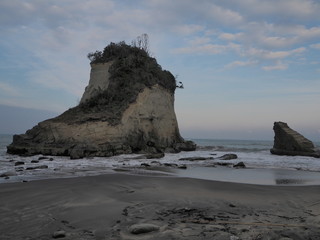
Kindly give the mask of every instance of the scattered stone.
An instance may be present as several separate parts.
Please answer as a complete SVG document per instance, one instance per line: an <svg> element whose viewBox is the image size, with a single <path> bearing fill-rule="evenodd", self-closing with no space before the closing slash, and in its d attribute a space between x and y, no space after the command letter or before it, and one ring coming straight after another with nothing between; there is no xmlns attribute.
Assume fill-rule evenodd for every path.
<svg viewBox="0 0 320 240"><path fill-rule="evenodd" d="M230 207L235 208L233 207L237 207L235 205L230 203L229 206Z"/></svg>
<svg viewBox="0 0 320 240"><path fill-rule="evenodd" d="M0 177L5 178L12 176L16 176L17 174L16 173L11 171L7 171L7 172L2 173L1 172Z"/></svg>
<svg viewBox="0 0 320 240"><path fill-rule="evenodd" d="M282 122L275 122L273 128L275 135L273 148L269 151L273 154L278 155L301 156L309 156L313 157L320 158L320 151L316 149L313 143L297 132L291 129L286 123Z"/></svg>
<svg viewBox="0 0 320 240"><path fill-rule="evenodd" d="M15 166L24 165L26 163L22 161L17 161L16 163L15 161Z"/></svg>
<svg viewBox="0 0 320 240"><path fill-rule="evenodd" d="M162 164L158 161L152 161L151 164L160 164L158 165Z"/></svg>
<svg viewBox="0 0 320 240"><path fill-rule="evenodd" d="M146 163L141 163L141 166L144 167L150 167L150 165Z"/></svg>
<svg viewBox="0 0 320 240"><path fill-rule="evenodd" d="M225 226L221 225L214 225L206 224L204 228L205 231L209 232L224 231L225 231Z"/></svg>
<svg viewBox="0 0 320 240"><path fill-rule="evenodd" d="M178 164L172 163L164 163L164 166L171 167L178 167Z"/></svg>
<svg viewBox="0 0 320 240"><path fill-rule="evenodd" d="M49 167L46 165L41 165L39 166L31 167L27 167L26 170L30 170L41 169L45 169Z"/></svg>
<svg viewBox="0 0 320 240"><path fill-rule="evenodd" d="M240 162L236 164L232 167L237 168L246 168L246 164L245 166L244 162Z"/></svg>
<svg viewBox="0 0 320 240"><path fill-rule="evenodd" d="M49 161L53 161L55 159L53 158L49 158Z"/></svg>
<svg viewBox="0 0 320 240"><path fill-rule="evenodd" d="M183 141L185 142L178 143L176 144L175 149L177 149L177 151L194 151L196 150L196 146L197 146L194 142L190 141Z"/></svg>
<svg viewBox="0 0 320 240"><path fill-rule="evenodd" d="M215 158L212 157L188 157L184 158L181 158L178 160L183 161L198 161L211 160Z"/></svg>
<svg viewBox="0 0 320 240"><path fill-rule="evenodd" d="M187 165L183 164L184 165L179 165L178 168L181 169L187 169Z"/></svg>
<svg viewBox="0 0 320 240"><path fill-rule="evenodd" d="M42 156L43 157L39 157L38 160L45 160L50 158L46 157Z"/></svg>
<svg viewBox="0 0 320 240"><path fill-rule="evenodd" d="M155 153L151 154L147 154L145 155L146 159L159 159L164 157L166 155L163 153Z"/></svg>
<svg viewBox="0 0 320 240"><path fill-rule="evenodd" d="M57 238L62 238L66 237L66 232L63 230L57 230L59 231L55 231L52 235L52 237L56 239Z"/></svg>
<svg viewBox="0 0 320 240"><path fill-rule="evenodd" d="M222 156L217 158L217 159L224 160L229 160L236 159L239 157L235 154L226 154Z"/></svg>
<svg viewBox="0 0 320 240"><path fill-rule="evenodd" d="M16 167L15 170L16 172L20 172L24 171L24 168L22 167Z"/></svg>
<svg viewBox="0 0 320 240"><path fill-rule="evenodd" d="M135 234L149 233L150 232L157 231L161 228L158 226L153 224L143 223L141 224L135 224L130 227L129 230L130 233Z"/></svg>
<svg viewBox="0 0 320 240"><path fill-rule="evenodd" d="M32 160L31 163L39 163L39 160Z"/></svg>
<svg viewBox="0 0 320 240"><path fill-rule="evenodd" d="M218 162L214 163L214 165L223 166L232 166L233 164L232 163L224 162Z"/></svg>

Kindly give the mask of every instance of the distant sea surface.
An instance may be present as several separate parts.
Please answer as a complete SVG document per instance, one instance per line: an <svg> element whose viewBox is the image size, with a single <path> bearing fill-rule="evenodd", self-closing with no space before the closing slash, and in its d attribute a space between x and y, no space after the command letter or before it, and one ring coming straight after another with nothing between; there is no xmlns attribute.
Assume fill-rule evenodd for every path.
<svg viewBox="0 0 320 240"><path fill-rule="evenodd" d="M160 159L139 159L140 154L123 155L106 158L87 158L75 160L71 160L67 157L47 156L47 158L38 160L42 155L27 157L22 157L14 155L10 155L6 153L6 146L12 142L12 135L6 135L0 134L0 175L10 175L7 177L0 177L0 183L25 181L52 178L61 178L68 177L87 176L120 172L134 174L189 177L213 180L272 185L284 184L293 185L310 184L308 185L320 184L320 159L310 157L294 156L281 156L273 155L269 152L273 145L273 141L247 140L227 140L205 139L187 139L194 141L198 146L197 151L189 152L182 152L175 154L166 154L164 158ZM221 156L230 153L236 154L239 158L227 161L217 159ZM178 160L189 157L203 157L209 159L198 161ZM238 169L232 168L232 165L240 162L244 162L246 169ZM217 166L217 163L230 163L231 167L225 167ZM187 169L182 169L175 167L164 167L164 165L178 166L179 167L183 166ZM16 162L23 162L23 164L15 166ZM320 142L313 142L319 148ZM140 165L148 164L150 167L144 167ZM40 168L33 168L41 166Z"/></svg>

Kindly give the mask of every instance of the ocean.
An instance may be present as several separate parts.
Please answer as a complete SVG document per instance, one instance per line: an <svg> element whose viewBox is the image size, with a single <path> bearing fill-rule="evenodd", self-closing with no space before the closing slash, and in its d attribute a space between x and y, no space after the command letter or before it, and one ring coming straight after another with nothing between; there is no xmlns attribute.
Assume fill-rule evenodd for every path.
<svg viewBox="0 0 320 240"><path fill-rule="evenodd" d="M182 152L175 154L167 153L163 159L142 159L140 154L123 155L106 158L88 158L72 160L68 157L46 156L39 155L28 157L24 157L12 155L6 153L6 146L12 142L12 135L0 135L0 177L0 183L17 182L55 178L77 177L82 176L89 176L119 172L130 174L135 174L155 176L169 176L188 177L219 181L227 181L254 184L277 185L311 185L320 184L320 159L310 157L294 156L279 156L270 154L270 149L273 145L273 141L245 140L189 139L195 142L198 146L197 150L192 152ZM227 160L218 160L219 157L230 153L237 154L237 159ZM180 158L201 157L207 159L194 161L180 160ZM233 164L243 162L247 168L242 169L234 168ZM315 145L319 147L320 143L316 141Z"/></svg>

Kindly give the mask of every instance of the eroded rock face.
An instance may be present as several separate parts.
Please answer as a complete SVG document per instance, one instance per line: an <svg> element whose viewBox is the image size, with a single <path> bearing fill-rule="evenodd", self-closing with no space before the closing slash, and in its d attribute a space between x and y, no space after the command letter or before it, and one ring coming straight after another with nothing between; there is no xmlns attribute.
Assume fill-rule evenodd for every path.
<svg viewBox="0 0 320 240"><path fill-rule="evenodd" d="M299 156L310 156L320 158L320 151L316 150L314 144L303 136L297 132L291 129L286 123L282 122L275 122L273 129L275 133L274 142L274 147L270 150L272 154L280 155Z"/></svg>
<svg viewBox="0 0 320 240"><path fill-rule="evenodd" d="M78 158L90 156L110 156L120 154L139 152L155 153L167 151L195 150L195 144L184 140L180 135L174 109L174 89L175 80L171 73L162 70L155 60L144 54L138 55L126 51L126 57L122 54L121 58L116 58L106 63L92 63L89 83L78 106L69 110L57 117L42 122L24 134L14 136L12 144L7 147L7 151L12 154L29 155L41 154L50 155L66 155L72 158Z"/></svg>

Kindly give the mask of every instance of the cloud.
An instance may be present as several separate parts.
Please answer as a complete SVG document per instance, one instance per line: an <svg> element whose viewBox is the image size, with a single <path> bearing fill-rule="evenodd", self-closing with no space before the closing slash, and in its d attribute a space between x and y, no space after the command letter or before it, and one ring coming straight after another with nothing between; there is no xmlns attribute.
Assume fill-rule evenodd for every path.
<svg viewBox="0 0 320 240"><path fill-rule="evenodd" d="M314 44L310 45L311 48L318 49L320 50L320 43L316 43L318 44Z"/></svg>
<svg viewBox="0 0 320 240"><path fill-rule="evenodd" d="M190 35L204 30L204 26L193 24L187 24L183 25L178 25L173 27L173 31L179 34L184 35Z"/></svg>
<svg viewBox="0 0 320 240"><path fill-rule="evenodd" d="M230 41L235 41L239 40L243 37L243 33L229 33L223 32L225 33L221 33L219 36L220 39Z"/></svg>
<svg viewBox="0 0 320 240"><path fill-rule="evenodd" d="M14 96L18 96L20 95L20 91L16 88L6 83L2 82L0 82L0 92L1 92L5 95Z"/></svg>
<svg viewBox="0 0 320 240"><path fill-rule="evenodd" d="M278 62L274 65L267 66L263 66L262 69L266 71L279 70L286 70L288 67L288 65L281 62L282 61L276 61Z"/></svg>
<svg viewBox="0 0 320 240"><path fill-rule="evenodd" d="M225 66L226 68L241 67L247 66L254 65L258 63L258 61L255 61L249 60L247 61L235 61L230 63Z"/></svg>
<svg viewBox="0 0 320 240"><path fill-rule="evenodd" d="M260 61L267 60L276 60L283 59L294 56L295 55L299 55L303 53L306 49L307 48L302 47L300 48L298 48L286 51L271 51L262 49L254 48L244 49L241 53L242 56L246 56L252 58L254 58Z"/></svg>
<svg viewBox="0 0 320 240"><path fill-rule="evenodd" d="M217 5L213 3L211 3L206 6L205 10L207 14L208 18L210 18L215 21L217 21L223 24L228 25L234 25L234 24L238 25L244 22L244 17L238 12L234 10L227 8L225 8L222 6Z"/></svg>
<svg viewBox="0 0 320 240"><path fill-rule="evenodd" d="M288 20L291 22L299 21L309 19L315 20L319 19L320 4L316 1L310 0L240 0L242 1L234 0L233 0L223 2L224 6L228 7L232 9L237 9L243 13L247 18L253 19L266 19L264 18L269 17L276 21L283 22Z"/></svg>
<svg viewBox="0 0 320 240"><path fill-rule="evenodd" d="M173 50L174 53L181 54L217 54L225 52L227 48L225 45L211 44L203 44L203 45L187 47L179 48Z"/></svg>

